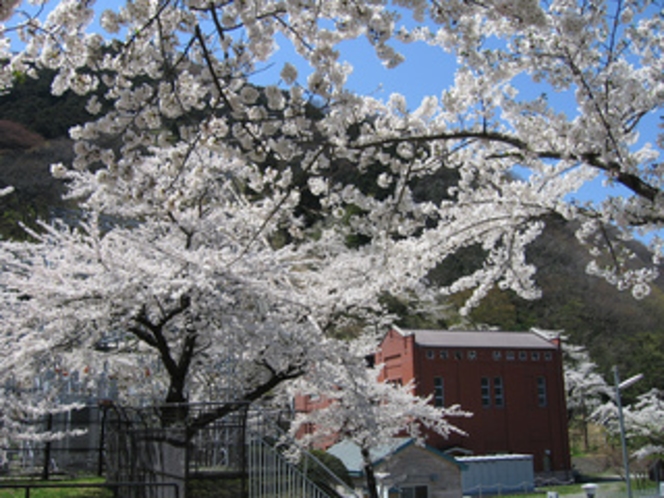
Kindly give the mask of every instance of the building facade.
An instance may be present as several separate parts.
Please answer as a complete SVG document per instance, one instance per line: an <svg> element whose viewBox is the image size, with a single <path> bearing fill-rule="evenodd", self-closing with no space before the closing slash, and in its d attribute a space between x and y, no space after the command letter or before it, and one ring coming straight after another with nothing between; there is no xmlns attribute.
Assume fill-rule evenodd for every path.
<svg viewBox="0 0 664 498"><path fill-rule="evenodd" d="M381 498L399 497L404 498L463 498L462 475L465 465L455 459L428 446L418 446L412 438L395 438L382 446L370 451L375 474L378 479L378 493ZM347 469L356 489L364 496L366 491L363 460L358 446L346 439L329 448L328 452L341 460Z"/></svg>
<svg viewBox="0 0 664 498"><path fill-rule="evenodd" d="M432 396L432 403L437 406L460 405L462 409L473 413L472 417L450 421L466 432L465 436L453 434L447 439L432 433L428 436L427 443L437 449L461 455L524 454L532 455L536 474L568 478L571 471L561 347L558 339L549 339L539 332L416 330L401 330L393 327L385 336L375 357L376 364L383 365L382 380L402 384L413 382L415 393L421 396Z"/></svg>

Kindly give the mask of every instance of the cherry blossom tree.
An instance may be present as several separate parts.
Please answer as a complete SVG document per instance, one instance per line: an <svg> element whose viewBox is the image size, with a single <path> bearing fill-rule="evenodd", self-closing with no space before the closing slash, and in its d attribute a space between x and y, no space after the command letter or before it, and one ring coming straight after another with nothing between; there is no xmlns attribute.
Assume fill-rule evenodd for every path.
<svg viewBox="0 0 664 498"><path fill-rule="evenodd" d="M99 13L91 0L31 0L44 8L34 16L15 0L0 4L0 88L10 88L15 75L35 76L37 68L54 69L53 94L70 91L89 96L88 109L97 118L71 130L77 156L72 165L53 165L53 173L69 183L69 196L81 205L81 219L44 226L31 243L2 244L3 333L7 338L6 366L20 386L28 385L38 369L60 367L87 373L92 386L102 368L117 379L126 400L147 396L174 404L215 396L229 401L195 421L201 425L327 363L334 364L339 334L373 333L388 321L381 297L407 295L423 299L471 289L466 311L496 286L532 299L540 295L524 252L552 215L579 223L579 238L595 258L587 270L640 297L647 294L661 254L662 194L661 136L651 131L664 101L664 67L661 4L647 0L432 2L419 1L369 2L290 0L131 0ZM350 92L345 81L352 70L340 48L347 40L365 40L387 68L401 64L400 43L430 44L456 56L455 83L414 107L399 93L384 101ZM481 248L485 260L442 290L427 288L428 273L464 248ZM290 44L308 69L292 60L283 64L278 82L258 88L250 77L269 63L278 41ZM635 268L623 240L649 233L653 266ZM604 182L606 196L600 204L573 201L581 186L598 179ZM97 17L102 30L91 27Z"/></svg>
<svg viewBox="0 0 664 498"><path fill-rule="evenodd" d="M403 386L377 381L382 366L370 367L353 357L352 351L364 351L366 346L350 347L348 353L340 356L341 369L337 363L333 369L327 365L294 383L293 389L295 393L322 400L322 405L317 409L297 415L291 427L291 433L296 436L300 431L309 428L300 440L304 445L333 441L345 440L356 444L362 457L366 488L371 498L378 498L378 488L373 466L372 451L393 437L406 435L415 439L418 444L425 444L424 428L447 437L451 432L464 433L453 425L455 418L472 416L470 412L463 411L460 406L434 407L430 398L421 398L414 395L412 385Z"/></svg>
<svg viewBox="0 0 664 498"><path fill-rule="evenodd" d="M588 432L588 424L589 418L596 408L614 395L611 388L597 371L597 365L592 361L585 347L570 344L563 340L564 364L564 372L567 406L571 418L578 417L583 430L584 444L586 451L589 447Z"/></svg>
<svg viewBox="0 0 664 498"><path fill-rule="evenodd" d="M664 404L664 396L661 390L653 389L637 397L636 402L626 408L624 413L627 435L630 441L636 444L635 457L640 458L661 458L664 453Z"/></svg>
<svg viewBox="0 0 664 498"><path fill-rule="evenodd" d="M642 394L638 395L635 402L623 407L623 413L626 441L631 455L640 460L656 460L664 454L663 412L664 404L662 392L658 389L652 389ZM613 395L608 401L598 406L590 416L604 426L610 434L618 437L620 433L618 418L618 409Z"/></svg>

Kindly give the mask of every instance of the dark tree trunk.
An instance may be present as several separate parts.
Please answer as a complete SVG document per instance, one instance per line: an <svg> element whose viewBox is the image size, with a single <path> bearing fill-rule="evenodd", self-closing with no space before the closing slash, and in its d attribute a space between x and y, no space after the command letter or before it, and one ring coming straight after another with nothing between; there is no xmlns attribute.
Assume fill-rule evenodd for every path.
<svg viewBox="0 0 664 498"><path fill-rule="evenodd" d="M171 384L164 405L160 408L162 426L167 427L179 424L185 424L188 416L188 408L187 399L184 393L184 382L175 382L171 378Z"/></svg>
<svg viewBox="0 0 664 498"><path fill-rule="evenodd" d="M361 448L361 453L363 460L363 467L365 475L368 494L368 498L379 498L377 487L376 479L374 471L373 464L371 460L369 449L365 448Z"/></svg>

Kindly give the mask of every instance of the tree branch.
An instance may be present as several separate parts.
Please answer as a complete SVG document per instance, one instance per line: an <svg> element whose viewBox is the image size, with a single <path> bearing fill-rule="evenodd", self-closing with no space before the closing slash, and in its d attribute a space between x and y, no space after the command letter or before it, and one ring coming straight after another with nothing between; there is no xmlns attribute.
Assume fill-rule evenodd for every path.
<svg viewBox="0 0 664 498"><path fill-rule="evenodd" d="M550 150L533 150L527 142L517 137L493 131L479 131L463 130L454 132L419 136L391 137L354 145L356 149L361 150L373 147L380 147L402 143L423 143L437 141L448 141L473 139L501 143L511 146L523 153L523 157L530 155L542 159L552 159L556 160L571 159L581 162L605 172L616 181L624 186L637 195L653 202L661 190L651 185L635 174L623 171L620 164L615 161L602 161L600 152L583 152L566 155L558 151Z"/></svg>
<svg viewBox="0 0 664 498"><path fill-rule="evenodd" d="M159 352L162 362L167 370L171 379L181 374L180 365L174 359L171 353L171 349L165 336L163 330L164 326L171 320L189 308L191 303L189 296L183 294L177 304L169 311L164 313L158 321L154 322L147 316L147 311L144 304L138 313L133 319L138 326L136 327L129 327L129 331L141 340L153 347Z"/></svg>
<svg viewBox="0 0 664 498"><path fill-rule="evenodd" d="M291 365L286 370L279 372L274 372L268 380L257 386L247 393L240 400L225 403L214 410L203 413L195 418L188 426L188 430L191 434L198 429L204 427L213 422L222 418L227 415L236 411L261 398L272 390L286 381L295 379L304 375L305 371L303 365Z"/></svg>

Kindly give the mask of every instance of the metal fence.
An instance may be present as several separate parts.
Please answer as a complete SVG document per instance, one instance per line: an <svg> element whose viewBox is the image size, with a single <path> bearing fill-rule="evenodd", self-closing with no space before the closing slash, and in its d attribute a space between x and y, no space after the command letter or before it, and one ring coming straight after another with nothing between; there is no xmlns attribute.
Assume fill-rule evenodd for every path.
<svg viewBox="0 0 664 498"><path fill-rule="evenodd" d="M193 430L184 423L164 427L165 407L129 408L107 403L101 403L72 412L33 422L36 429L60 432L85 429L86 433L47 443L24 442L7 449L9 457L4 473L13 477L34 476L47 479L57 473L72 475L95 474L106 477L107 485L116 490L116 495L125 498L182 498L186 496L224 498L305 498L343 497L354 496L353 490L310 454L299 448L297 462L285 455L285 448L297 443L283 444L286 436L282 428L287 418L282 412L254 409L247 405L200 429ZM193 420L198 413L215 409L213 404L169 406L169 410L183 410L186 415L183 420ZM43 484L27 483L18 487L27 491ZM129 483L118 494L118 483Z"/></svg>
<svg viewBox="0 0 664 498"><path fill-rule="evenodd" d="M49 415L37 420L24 422L29 430L39 433L49 432L66 434L66 437L50 440L34 440L26 439L2 448L7 457L6 462L0 469L0 474L15 476L38 476L46 480L54 474L101 474L103 470L104 454L104 424L105 409L97 405L91 405L67 412Z"/></svg>

